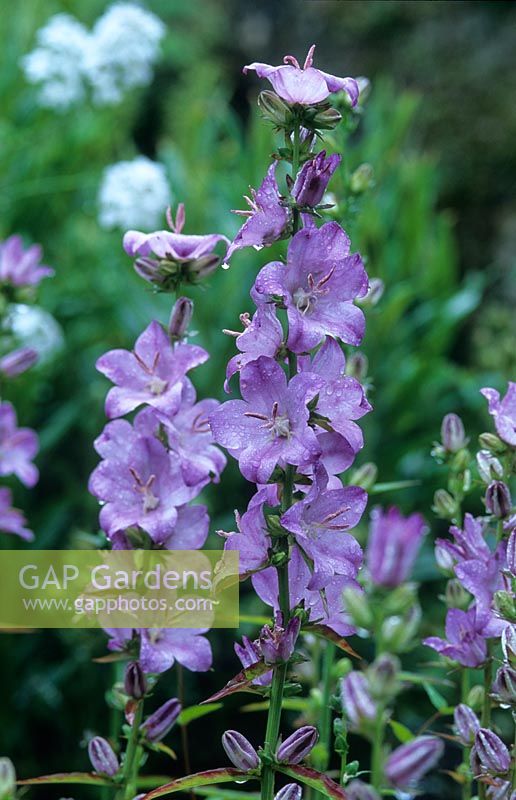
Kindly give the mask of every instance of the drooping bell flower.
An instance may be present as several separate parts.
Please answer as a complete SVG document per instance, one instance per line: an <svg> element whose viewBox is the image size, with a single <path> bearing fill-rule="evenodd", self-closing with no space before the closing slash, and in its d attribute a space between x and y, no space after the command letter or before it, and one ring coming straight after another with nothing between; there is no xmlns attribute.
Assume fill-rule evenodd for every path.
<svg viewBox="0 0 516 800"><path fill-rule="evenodd" d="M497 432L502 440L513 447L516 447L516 382L509 382L507 393L501 401L499 392L491 388L484 388L480 390L481 394L487 399L489 413L493 416Z"/></svg>
<svg viewBox="0 0 516 800"><path fill-rule="evenodd" d="M371 516L371 524L366 555L366 560L374 585L394 588L404 582L409 576L420 548L423 537L427 530L423 517L417 513L411 515L407 518L403 517L397 508L391 507L386 513L379 509L374 509Z"/></svg>

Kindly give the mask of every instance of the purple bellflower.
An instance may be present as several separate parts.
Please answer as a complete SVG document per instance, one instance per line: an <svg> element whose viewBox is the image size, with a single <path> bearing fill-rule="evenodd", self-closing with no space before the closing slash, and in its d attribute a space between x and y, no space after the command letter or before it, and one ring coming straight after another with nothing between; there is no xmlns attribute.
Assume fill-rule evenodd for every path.
<svg viewBox="0 0 516 800"><path fill-rule="evenodd" d="M255 749L245 736L234 730L227 730L222 737L222 744L227 756L237 769L245 771L249 771L258 769L260 762L259 757Z"/></svg>
<svg viewBox="0 0 516 800"><path fill-rule="evenodd" d="M17 509L12 507L12 495L10 489L6 487L0 487L0 532L10 534L16 535L26 541L31 541L35 538L33 532L26 527L27 522L22 512Z"/></svg>
<svg viewBox="0 0 516 800"><path fill-rule="evenodd" d="M8 402L2 402L0 406L0 476L16 475L25 486L31 488L37 483L39 476L38 468L31 462L37 454L39 448L37 435L31 428L17 428L17 419L14 407Z"/></svg>
<svg viewBox="0 0 516 800"><path fill-rule="evenodd" d="M493 416L497 432L502 440L513 447L516 447L516 382L509 382L507 393L501 401L499 392L491 388L484 388L480 390L482 395L487 399L489 413Z"/></svg>
<svg viewBox="0 0 516 800"><path fill-rule="evenodd" d="M460 563L468 560L475 559L488 560L491 556L491 551L484 537L484 532L485 524L482 519L473 517L470 513L466 513L464 517L463 530L455 526L451 526L449 530L453 537L453 541L441 539L436 539L436 546L440 551L448 554L451 559L450 563Z"/></svg>
<svg viewBox="0 0 516 800"><path fill-rule="evenodd" d="M367 565L374 583L379 586L393 588L401 584L409 577L419 550L423 537L427 530L424 520L420 514L413 514L407 518L403 517L397 508L391 507L386 513L378 508L374 509L371 516L371 525L366 556Z"/></svg>
<svg viewBox="0 0 516 800"><path fill-rule="evenodd" d="M167 701L148 717L142 724L140 728L148 741L155 742L161 741L173 727L179 716L182 708L178 699L173 698Z"/></svg>
<svg viewBox="0 0 516 800"><path fill-rule="evenodd" d="M445 630L446 640L438 637L428 637L422 642L439 653L457 662L463 666L472 667L478 667L485 662L487 655L487 648L484 634L485 618L477 614L477 608L473 607L467 611L454 608L448 610L446 620Z"/></svg>
<svg viewBox="0 0 516 800"><path fill-rule="evenodd" d="M276 358L283 343L283 332L281 324L276 315L275 307L271 304L258 307L251 321L248 314L241 315L241 320L245 327L243 332L236 335L236 346L240 352L228 361L224 391L229 392L229 381L234 374L242 369L245 365L261 356L268 356L272 358Z"/></svg>
<svg viewBox="0 0 516 800"><path fill-rule="evenodd" d="M300 354L307 352L322 342L326 335L332 335L349 344L360 345L364 332L364 316L362 311L353 304L353 299L366 295L368 282L360 254L350 254L350 240L337 222L328 222L320 228L312 227L304 228L294 236L288 248L287 265L280 262L271 262L263 267L256 279L252 297L258 302L269 302L280 296L286 306L289 324L288 346L294 352Z"/></svg>
<svg viewBox="0 0 516 800"><path fill-rule="evenodd" d="M180 343L173 346L159 322L153 321L138 338L133 351L118 349L110 351L99 358L96 365L98 370L112 381L115 385L108 393L106 401L106 414L111 419L121 416L133 410L144 403L167 413L174 413L179 407L183 386L183 380L189 370L205 362L208 358L207 352L199 346Z"/></svg>
<svg viewBox="0 0 516 800"><path fill-rule="evenodd" d="M476 733L480 727L480 723L478 718L474 711L468 706L464 704L459 704L454 711L454 729L462 744L466 746L471 746L474 741Z"/></svg>
<svg viewBox="0 0 516 800"><path fill-rule="evenodd" d="M289 225L289 214L288 207L282 202L275 175L277 162L273 162L269 168L263 181L258 190L251 189L251 197L246 197L250 210L233 212L248 218L238 232L228 249L225 257L225 261L229 260L235 251L247 247L261 248L274 242L283 237Z"/></svg>
<svg viewBox="0 0 516 800"><path fill-rule="evenodd" d="M342 679L340 696L343 708L349 721L354 728L360 728L363 722L374 720L378 712L377 706L372 698L368 681L366 677L363 673L356 671L352 671Z"/></svg>
<svg viewBox="0 0 516 800"><path fill-rule="evenodd" d="M201 672L206 671L210 668L212 661L211 647L208 641L202 634L206 633L205 629L108 629L104 631L109 635L108 648L113 651L124 652L131 648L135 643L139 643L139 662L144 673L161 673L169 669L176 661L188 670Z"/></svg>
<svg viewBox="0 0 516 800"><path fill-rule="evenodd" d="M325 150L321 150L312 160L305 163L299 172L294 183L292 190L292 195L295 199L298 206L312 208L318 205L321 201L326 190L328 183L341 161L341 157L335 154L327 157Z"/></svg>
<svg viewBox="0 0 516 800"><path fill-rule="evenodd" d="M210 422L215 441L227 448L231 454L239 460L240 470L248 480L258 483L265 483L270 477L276 465L299 464L305 461L313 464L320 452L315 434L308 424L309 412L306 404L317 394L317 385L312 377L301 374L294 376L288 384L285 373L277 362L267 357L261 357L242 368L240 383L243 400L231 400L224 403L211 415Z"/></svg>
<svg viewBox="0 0 516 800"><path fill-rule="evenodd" d="M293 653L297 639L301 626L301 622L300 618L295 616L290 619L286 627L283 627L281 614L277 614L273 628L266 624L261 630L258 641L262 656L266 664L271 664L271 665L288 662Z"/></svg>
<svg viewBox="0 0 516 800"><path fill-rule="evenodd" d="M43 278L53 276L55 271L47 266L40 263L42 252L40 245L33 245L24 251L23 242L20 236L12 235L0 245L0 283L5 283L18 288L37 285Z"/></svg>
<svg viewBox="0 0 516 800"><path fill-rule="evenodd" d="M269 548L271 544L263 511L263 505L277 505L278 501L276 485L268 485L260 489L251 499L246 512L242 515L236 514L237 531L228 533L222 531L218 532L225 537L225 550L239 551L239 572L243 577L263 569L269 563Z"/></svg>
<svg viewBox="0 0 516 800"><path fill-rule="evenodd" d="M259 662L263 656L258 638L253 641L246 636L242 636L242 644L234 643L234 649L237 656L245 669ZM272 683L273 671L271 671L259 676L252 681L252 684L262 686L268 686Z"/></svg>
<svg viewBox="0 0 516 800"><path fill-rule="evenodd" d="M338 78L313 67L313 56L316 45L311 45L302 68L295 57L288 55L284 57L284 64L276 67L262 63L254 62L244 67L243 71L254 70L259 77L268 79L275 92L288 103L306 106L313 105L323 102L331 93L345 91L352 106L357 104L359 93L358 83L352 78Z"/></svg>
<svg viewBox="0 0 516 800"><path fill-rule="evenodd" d="M300 728L280 743L277 749L276 756L279 763L298 764L309 754L317 742L319 735L317 729L313 726L306 725Z"/></svg>
<svg viewBox="0 0 516 800"><path fill-rule="evenodd" d="M435 736L420 736L395 749L386 761L385 768L386 777L393 786L404 789L415 786L420 780L440 759L444 750L444 743Z"/></svg>

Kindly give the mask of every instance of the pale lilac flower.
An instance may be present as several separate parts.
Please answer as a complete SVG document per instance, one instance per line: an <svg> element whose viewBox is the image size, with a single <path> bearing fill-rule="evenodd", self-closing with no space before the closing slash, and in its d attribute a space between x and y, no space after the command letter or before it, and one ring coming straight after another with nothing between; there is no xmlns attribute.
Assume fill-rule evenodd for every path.
<svg viewBox="0 0 516 800"><path fill-rule="evenodd" d="M155 543L163 544L169 540L179 520L178 509L198 494L200 487L187 487L183 480L179 463L156 438L140 436L126 420L117 420L108 424L95 443L96 450L103 458L90 477L89 491L103 503L100 513L100 524L108 536L132 526L139 526L148 533Z"/></svg>
<svg viewBox="0 0 516 800"><path fill-rule="evenodd" d="M485 618L477 614L477 608L473 607L467 611L456 609L449 609L447 613L445 630L446 640L438 637L427 637L422 643L435 650L439 653L457 662L463 666L472 667L478 667L485 662L487 655L486 639L483 633L485 626Z"/></svg>
<svg viewBox="0 0 516 800"><path fill-rule="evenodd" d="M127 696L136 700L142 699L148 691L148 684L142 669L138 661L134 661L127 664L124 675L124 692Z"/></svg>
<svg viewBox="0 0 516 800"><path fill-rule="evenodd" d="M502 706L506 707L512 705L516 705L516 670L509 664L504 664L497 670L491 691L492 694Z"/></svg>
<svg viewBox="0 0 516 800"><path fill-rule="evenodd" d="M249 771L258 769L260 762L259 757L255 749L245 736L234 730L227 730L222 737L222 744L227 756L236 768L243 771Z"/></svg>
<svg viewBox="0 0 516 800"><path fill-rule="evenodd" d="M467 443L463 422L457 414L449 413L443 419L441 427L441 440L444 447L449 453L454 453L463 448Z"/></svg>
<svg viewBox="0 0 516 800"><path fill-rule="evenodd" d="M444 743L435 736L419 736L394 750L388 758L385 764L385 773L387 778L392 785L399 788L409 788L415 786L420 780L440 759L444 750Z"/></svg>
<svg viewBox="0 0 516 800"><path fill-rule="evenodd" d="M145 673L162 673L169 669L176 661L188 670L196 672L204 672L210 669L212 662L212 653L210 643L202 634L206 633L206 629L145 629L141 631L140 662Z"/></svg>
<svg viewBox="0 0 516 800"><path fill-rule="evenodd" d="M21 347L5 355L0 358L0 371L6 378L13 378L23 373L35 364L38 360L38 355L37 351L29 347Z"/></svg>
<svg viewBox="0 0 516 800"><path fill-rule="evenodd" d="M486 789L486 797L490 800L516 800L516 791L512 791L511 782L498 777L490 777L489 784Z"/></svg>
<svg viewBox="0 0 516 800"><path fill-rule="evenodd" d="M170 414L175 413L179 408L183 387L183 380L189 370L208 360L208 353L199 346L181 343L172 345L159 322L153 321L138 338L133 351L118 349L110 351L99 358L96 364L97 369L114 383L115 387L110 390L106 399L106 414L111 419L126 414L141 405L146 404Z"/></svg>
<svg viewBox="0 0 516 800"><path fill-rule="evenodd" d="M139 728L144 734L146 739L151 742L159 742L165 737L172 728L180 714L182 707L178 699L174 698L167 701L148 717Z"/></svg>
<svg viewBox="0 0 516 800"><path fill-rule="evenodd" d="M349 344L358 345L362 339L365 325L363 312L352 303L355 298L366 294L368 283L362 260L358 254L350 254L350 242L346 234L336 222L329 222L318 228L312 226L304 228L293 237L288 249L287 264L280 262L271 262L263 267L256 279L252 297L259 303L272 301L276 297L282 298L287 310L289 325L288 347L296 353L308 352L320 343L326 335L332 335Z"/></svg>
<svg viewBox="0 0 516 800"><path fill-rule="evenodd" d="M185 337L192 318L194 307L193 301L186 297L179 297L174 304L170 316L168 326L168 333L171 341L178 341Z"/></svg>
<svg viewBox="0 0 516 800"><path fill-rule="evenodd" d="M241 472L248 480L259 483L267 483L276 465L299 464L303 462L315 461L320 451L315 434L308 424L309 412L306 404L316 395L317 388L312 377L301 374L294 376L288 384L286 376L280 365L271 358L262 357L246 365L242 370L240 380L242 400L232 400L222 404L209 418L215 441L226 447L239 462Z"/></svg>
<svg viewBox="0 0 516 800"><path fill-rule="evenodd" d="M357 541L347 530L357 525L367 504L367 494L362 488L349 486L338 489L327 490L328 476L323 466L316 468L313 485L303 500L296 503L281 517L281 525L294 534L296 544L313 561L313 574L308 585L309 589L322 589L334 575L354 578L362 563L362 551Z"/></svg>
<svg viewBox="0 0 516 800"><path fill-rule="evenodd" d="M301 625L301 619L295 616L291 618L284 629L281 614L277 614L273 628L266 624L261 630L258 641L262 656L266 664L275 664L288 662L293 653Z"/></svg>
<svg viewBox="0 0 516 800"><path fill-rule="evenodd" d="M16 413L13 406L7 402L2 402L0 406L0 476L16 475L23 484L31 489L37 482L39 477L39 471L32 462L39 449L37 434L30 428L18 428Z"/></svg>
<svg viewBox="0 0 516 800"><path fill-rule="evenodd" d="M355 728L359 728L362 723L374 720L378 712L377 706L371 695L369 684L367 678L363 673L356 671L352 671L342 679L340 696L343 708L348 719Z"/></svg>
<svg viewBox="0 0 516 800"><path fill-rule="evenodd" d="M225 537L225 550L239 551L239 569L240 575L245 576L262 569L269 563L269 549L271 544L263 511L263 505L274 506L278 504L277 489L276 485L268 485L260 489L252 498L245 513L241 515L236 513L237 532L218 532Z"/></svg>
<svg viewBox="0 0 516 800"><path fill-rule="evenodd" d="M275 305L260 305L253 316L252 320L248 320L248 315L241 315L241 319L245 327L243 332L237 335L235 343L240 353L231 358L228 363L226 372L225 391L229 392L229 381L234 374L239 371L248 363L262 356L268 356L272 358L276 358L283 343L283 331L280 321L277 319Z"/></svg>
<svg viewBox="0 0 516 800"><path fill-rule="evenodd" d="M276 756L279 763L298 764L311 752L318 740L319 735L316 727L307 725L300 728L280 743L277 749Z"/></svg>
<svg viewBox="0 0 516 800"><path fill-rule="evenodd" d="M19 536L26 541L31 541L35 538L33 532L26 527L27 522L22 512L17 509L12 507L12 494L9 488L5 487L0 487L0 532Z"/></svg>
<svg viewBox="0 0 516 800"><path fill-rule="evenodd" d="M40 263L42 252L42 248L38 245L33 245L24 250L23 242L20 236L13 235L0 244L0 283L5 283L18 288L37 285L43 278L53 276L55 271L47 266Z"/></svg>
<svg viewBox="0 0 516 800"><path fill-rule="evenodd" d="M494 593L504 588L502 571L505 565L506 544L502 541L498 544L496 551L487 555L463 561L455 566L455 574L465 589L475 597L479 614L490 619L490 624L486 624L485 635L490 636L500 635L501 630L496 630L496 622L492 613L492 604Z"/></svg>
<svg viewBox="0 0 516 800"><path fill-rule="evenodd" d="M511 531L509 538L507 542L506 555L506 562L508 571L514 576L516 577L516 528Z"/></svg>
<svg viewBox="0 0 516 800"><path fill-rule="evenodd" d="M440 538L436 540L436 547L443 553L447 553L453 561L449 563L466 561L472 559L477 559L486 560L491 558L491 551L484 537L485 522L480 518L476 518L467 512L464 517L463 529L456 526L451 526L449 530L453 537L453 541L445 540Z"/></svg>
<svg viewBox="0 0 516 800"><path fill-rule="evenodd" d="M292 195L300 207L308 207L312 208L321 203L329 181L341 161L341 156L335 154L326 157L326 151L322 150L315 156L313 160L305 162L298 174L292 188Z"/></svg>
<svg viewBox="0 0 516 800"><path fill-rule="evenodd" d="M514 447L516 446L516 382L509 382L507 393L501 401L499 392L491 388L484 388L480 390L482 395L487 399L489 413L493 416L497 432L501 439L508 444Z"/></svg>
<svg viewBox="0 0 516 800"><path fill-rule="evenodd" d="M260 644L258 639L252 641L246 636L242 636L242 645L237 642L234 645L234 649L237 656L245 669L261 661L263 655L261 649ZM267 686L271 685L273 674L272 670L252 680L253 685Z"/></svg>
<svg viewBox="0 0 516 800"><path fill-rule="evenodd" d="M288 55L284 57L284 64L276 67L262 63L255 62L244 67L243 71L255 70L259 77L268 79L276 93L288 103L304 105L313 105L323 102L332 93L342 91L347 93L351 106L355 106L358 100L359 91L357 82L352 78L339 78L312 67L315 44L309 50L302 69L295 57Z"/></svg>
<svg viewBox="0 0 516 800"><path fill-rule="evenodd" d="M271 164L263 181L258 190L251 189L251 197L246 197L250 210L235 212L248 218L238 232L226 253L225 260L228 261L236 250L251 246L257 248L269 245L283 237L289 223L289 216L288 207L283 203L279 191L275 174L278 161Z"/></svg>
<svg viewBox="0 0 516 800"><path fill-rule="evenodd" d="M407 518L403 517L397 508L391 507L386 513L378 508L374 509L371 515L371 524L366 555L366 562L373 581L376 585L393 588L401 584L409 577L422 542L423 537L427 531L424 519L421 515L416 513L411 515Z"/></svg>

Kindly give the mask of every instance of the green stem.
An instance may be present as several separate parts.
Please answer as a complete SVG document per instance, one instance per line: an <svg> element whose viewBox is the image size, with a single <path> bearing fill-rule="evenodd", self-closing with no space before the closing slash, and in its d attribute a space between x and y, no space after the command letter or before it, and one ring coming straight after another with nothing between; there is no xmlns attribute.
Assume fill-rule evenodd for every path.
<svg viewBox="0 0 516 800"><path fill-rule="evenodd" d="M144 704L142 699L138 704L135 710L133 722L131 728L124 760L123 771L123 776L125 789L123 796L124 800L133 800L137 791L137 783L140 760L141 749L139 745L139 731L143 716L143 708Z"/></svg>
<svg viewBox="0 0 516 800"><path fill-rule="evenodd" d="M372 745L371 762L371 784L377 791L380 795L383 781L383 753L384 745L383 745L385 725L385 719L383 707L379 704L377 710L377 714Z"/></svg>
<svg viewBox="0 0 516 800"><path fill-rule="evenodd" d="M493 646L492 641L487 639L487 657L484 668L484 693L481 722L483 728L489 728L491 720L491 702L490 693L493 680L493 661L492 654ZM484 782L478 781L478 792L479 800L484 800L487 796L487 786Z"/></svg>
<svg viewBox="0 0 516 800"><path fill-rule="evenodd" d="M299 164L300 148L300 126L297 122L294 127L293 134L292 157L292 170L291 177L294 182L299 169L300 163ZM294 208L293 215L293 235L299 230L300 222L300 215L298 210Z"/></svg>
<svg viewBox="0 0 516 800"><path fill-rule="evenodd" d="M464 747L462 767L463 770L464 782L462 786L462 800L471 800L472 792L472 782L470 764L470 747ZM466 705L470 688L470 677L468 668L463 668L461 675L461 702Z"/></svg>
<svg viewBox="0 0 516 800"><path fill-rule="evenodd" d="M326 641L323 657L322 684L322 700L321 719L319 727L321 755L318 761L318 768L323 772L328 766L330 754L331 734L331 724L332 716L330 703L332 688L332 670L334 661L335 647L332 642Z"/></svg>

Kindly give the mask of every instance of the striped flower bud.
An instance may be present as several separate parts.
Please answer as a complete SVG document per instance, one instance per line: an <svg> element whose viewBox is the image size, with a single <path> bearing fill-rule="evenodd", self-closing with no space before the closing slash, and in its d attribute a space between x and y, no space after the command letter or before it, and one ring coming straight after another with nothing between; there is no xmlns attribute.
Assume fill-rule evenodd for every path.
<svg viewBox="0 0 516 800"><path fill-rule="evenodd" d="M300 786L294 783L290 783L281 788L275 795L274 800L301 800L302 796L302 790Z"/></svg>
<svg viewBox="0 0 516 800"><path fill-rule="evenodd" d="M477 453L476 458L478 471L481 478L485 484L489 484L493 480L503 477L503 467L500 461L488 450L481 450Z"/></svg>
<svg viewBox="0 0 516 800"><path fill-rule="evenodd" d="M33 348L27 347L21 347L7 354L0 359L0 373L9 378L15 377L23 373L35 364L39 357L37 352Z"/></svg>
<svg viewBox="0 0 516 800"><path fill-rule="evenodd" d="M510 492L508 487L503 481L493 481L487 488L485 496L485 502L487 510L494 516L500 519L504 519L511 513L512 503Z"/></svg>
<svg viewBox="0 0 516 800"><path fill-rule="evenodd" d="M443 742L438 738L431 736L419 736L394 750L387 760L385 766L385 774L390 783L397 788L408 788L417 784L420 780L439 760L444 750Z"/></svg>
<svg viewBox="0 0 516 800"><path fill-rule="evenodd" d="M375 703L372 698L367 677L362 673L357 671L353 671L343 678L341 682L341 699L342 705L347 717L355 727L360 727L361 723L375 718L377 713L377 708Z"/></svg>
<svg viewBox="0 0 516 800"><path fill-rule="evenodd" d="M316 728L312 726L303 726L296 731L281 743L277 749L276 756L279 763L298 764L308 755L315 745L318 739L318 732Z"/></svg>
<svg viewBox="0 0 516 800"><path fill-rule="evenodd" d="M181 704L176 698L172 698L159 708L142 723L140 729L144 734L147 740L151 742L159 742L164 738L174 725L181 711Z"/></svg>
<svg viewBox="0 0 516 800"><path fill-rule="evenodd" d="M110 745L108 741L101 737L96 737L90 740L88 747L88 752L90 760L95 772L112 777L119 771L119 762L117 757Z"/></svg>
<svg viewBox="0 0 516 800"><path fill-rule="evenodd" d="M250 742L244 736L238 732L233 730L227 730L222 737L222 744L227 756L234 766L243 771L250 771L259 768L260 761L257 752Z"/></svg>
<svg viewBox="0 0 516 800"><path fill-rule="evenodd" d="M510 765L510 755L506 746L500 738L491 730L484 728L480 728L476 733L474 749L482 770L484 772L496 774L508 772Z"/></svg>
<svg viewBox="0 0 516 800"><path fill-rule="evenodd" d="M172 308L168 329L171 340L176 341L181 339L185 336L193 314L193 301L186 297L179 297Z"/></svg>
<svg viewBox="0 0 516 800"><path fill-rule="evenodd" d="M346 795L349 800L380 800L380 796L377 792L371 785L367 784L362 781L357 779L350 782L346 788Z"/></svg>
<svg viewBox="0 0 516 800"><path fill-rule="evenodd" d="M139 662L131 662L126 667L124 679L124 689L126 694L130 697L136 700L142 699L145 695L147 691L147 682L144 674Z"/></svg>
<svg viewBox="0 0 516 800"><path fill-rule="evenodd" d="M465 431L463 423L460 417L456 414L450 413L443 418L441 426L441 440L445 450L450 453L454 453L465 447L468 441L465 436Z"/></svg>
<svg viewBox="0 0 516 800"><path fill-rule="evenodd" d="M507 543L506 558L507 568L510 573L514 576L516 576L516 528L512 530Z"/></svg>
<svg viewBox="0 0 516 800"><path fill-rule="evenodd" d="M497 671L492 687L492 694L499 703L504 706L516 705L516 670L508 664L504 664Z"/></svg>
<svg viewBox="0 0 516 800"><path fill-rule="evenodd" d="M476 714L467 704L459 704L454 711L454 727L457 734L461 741L465 746L469 746L473 744L476 734L480 727L480 723Z"/></svg>
<svg viewBox="0 0 516 800"><path fill-rule="evenodd" d="M505 661L516 667L516 626L510 625L504 628L501 639L503 653Z"/></svg>

